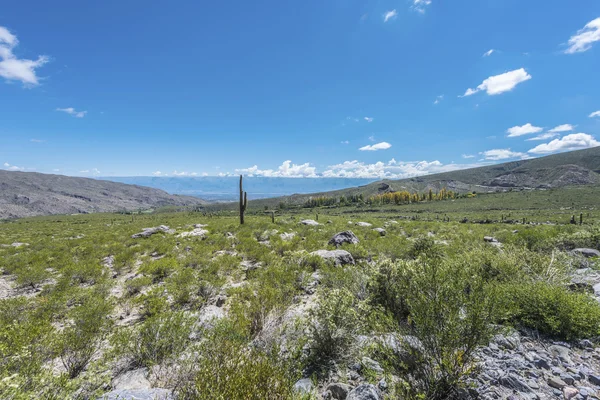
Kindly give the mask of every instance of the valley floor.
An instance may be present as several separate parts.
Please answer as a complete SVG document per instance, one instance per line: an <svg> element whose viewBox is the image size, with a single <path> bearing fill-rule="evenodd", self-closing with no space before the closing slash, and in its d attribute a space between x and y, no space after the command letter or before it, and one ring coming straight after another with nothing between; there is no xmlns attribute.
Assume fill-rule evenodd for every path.
<svg viewBox="0 0 600 400"><path fill-rule="evenodd" d="M599 398L600 382L600 260L600 219L590 195L559 204L539 200L538 193L506 205L511 197L465 199L404 207L307 209L277 212L274 223L261 209L248 214L244 226L228 210L211 213L182 212L133 215L103 214L30 218L0 223L0 399L176 398L181 399L356 399L531 398ZM570 216L582 214L583 225L569 225Z"/></svg>

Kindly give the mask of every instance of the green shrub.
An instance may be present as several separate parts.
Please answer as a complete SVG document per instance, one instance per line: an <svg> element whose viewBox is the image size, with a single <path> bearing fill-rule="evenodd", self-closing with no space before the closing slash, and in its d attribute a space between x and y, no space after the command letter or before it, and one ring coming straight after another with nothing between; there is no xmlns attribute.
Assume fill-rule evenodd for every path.
<svg viewBox="0 0 600 400"><path fill-rule="evenodd" d="M180 270L169 278L166 283L167 290L172 297L175 304L179 306L183 306L191 302L194 293L198 285L197 279L193 269L185 268Z"/></svg>
<svg viewBox="0 0 600 400"><path fill-rule="evenodd" d="M190 341L189 337L193 326L193 320L181 312L167 312L147 319L139 326L131 330L124 329L116 334L113 338L113 342L117 355L124 355L130 358L133 367L150 367L160 363L166 359L177 355L186 348Z"/></svg>
<svg viewBox="0 0 600 400"><path fill-rule="evenodd" d="M140 271L151 276L152 276L154 282L156 283L160 282L170 275L177 267L177 263L174 258L164 258L153 261L144 264Z"/></svg>
<svg viewBox="0 0 600 400"><path fill-rule="evenodd" d="M491 324L497 319L497 297L495 288L486 284L479 269L470 267L459 260L437 259L422 260L414 261L402 261L384 264L374 286L374 299L394 314L401 330L419 339L422 345L408 347L412 359L416 360L414 367L410 372L412 378L409 385L403 388L405 396L411 398L444 399L453 395L473 366L473 353L477 346L487 342L494 332ZM405 365L398 365L397 370L404 370Z"/></svg>
<svg viewBox="0 0 600 400"><path fill-rule="evenodd" d="M310 348L308 363L319 370L330 368L332 362L347 361L353 354L352 346L359 329L359 315L357 311L357 300L353 294L346 289L333 289L325 295L323 294L319 297L317 306L311 310L310 317L308 341Z"/></svg>
<svg viewBox="0 0 600 400"><path fill-rule="evenodd" d="M131 297L136 295L141 292L143 288L152 284L152 277L142 276L126 281L125 284L125 290L127 295Z"/></svg>
<svg viewBox="0 0 600 400"><path fill-rule="evenodd" d="M108 316L113 306L103 298L95 297L91 297L83 304L75 308L71 313L73 323L65 328L58 336L56 340L56 346L58 354L70 378L74 378L82 372L96 353L100 343L108 332L109 322Z"/></svg>
<svg viewBox="0 0 600 400"><path fill-rule="evenodd" d="M420 237L415 240L412 246L409 250L407 254L409 258L414 259L421 257L429 258L433 259L441 257L443 254L441 247L438 245L436 245L434 239L430 237Z"/></svg>
<svg viewBox="0 0 600 400"><path fill-rule="evenodd" d="M192 379L184 382L176 391L180 398L191 399L222 400L235 399L258 400L284 400L293 398L292 387L298 376L292 372L292 368L277 354L270 354L254 348L248 348L243 340L244 334L227 322L216 327L202 343L197 351L199 358L194 360Z"/></svg>
<svg viewBox="0 0 600 400"><path fill-rule="evenodd" d="M600 335L600 305L588 294L571 292L562 286L539 282L505 285L501 289L504 302L508 305L507 312L509 321L514 324L537 330L542 334L566 340L595 337Z"/></svg>

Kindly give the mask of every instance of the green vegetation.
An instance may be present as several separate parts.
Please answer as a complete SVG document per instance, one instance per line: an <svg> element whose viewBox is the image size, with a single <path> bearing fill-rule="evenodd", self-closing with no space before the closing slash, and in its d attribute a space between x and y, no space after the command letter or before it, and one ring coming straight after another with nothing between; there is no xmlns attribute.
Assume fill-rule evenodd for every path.
<svg viewBox="0 0 600 400"><path fill-rule="evenodd" d="M345 200L343 206L281 210L273 224L270 214L248 212L243 226L237 214L224 210L209 216L194 212L147 213L135 216L116 214L40 217L0 223L0 274L0 398L93 398L111 389L111 380L124 371L148 367L152 384L172 389L184 398L294 399L293 385L300 377L309 377L317 384L324 384L333 373L342 376L357 362L364 364L364 377L372 383L390 376L389 398L445 398L464 387L466 377L476 369L475 351L499 331L513 327L530 330L542 336L571 341L600 335L600 306L588 291L568 285L573 272L583 264L597 268L597 261L572 256L572 248L600 246L600 218L590 199L597 194L590 187L557 191L520 192L375 207L358 198ZM334 234L351 229L361 242L338 248L350 252L356 264L337 265L310 253L317 250L335 250L328 242ZM175 232L159 232L147 238L130 238L144 227L167 225ZM205 236L179 236L194 229L194 224L207 224ZM570 215L584 213L584 225L568 224ZM319 226L301 225L300 220L313 217L319 212ZM483 241L483 236L492 236L502 243L502 248ZM380 363L385 372L369 368L367 358ZM559 224L522 224L522 219L540 222L551 221ZM385 227L385 237L372 228ZM359 221L371 223L372 227L355 225ZM559 206L554 200L569 198ZM402 351L389 345L396 342Z"/></svg>

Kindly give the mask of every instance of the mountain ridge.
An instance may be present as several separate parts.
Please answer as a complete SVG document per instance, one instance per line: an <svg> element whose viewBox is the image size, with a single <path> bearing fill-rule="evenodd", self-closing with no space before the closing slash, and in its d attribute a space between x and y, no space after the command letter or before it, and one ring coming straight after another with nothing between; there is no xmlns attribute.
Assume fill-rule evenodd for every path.
<svg viewBox="0 0 600 400"><path fill-rule="evenodd" d="M7 219L43 215L103 212L128 211L167 206L195 206L208 204L204 200L189 196L172 195L158 189L103 180L33 172L12 171L0 170L0 219Z"/></svg>

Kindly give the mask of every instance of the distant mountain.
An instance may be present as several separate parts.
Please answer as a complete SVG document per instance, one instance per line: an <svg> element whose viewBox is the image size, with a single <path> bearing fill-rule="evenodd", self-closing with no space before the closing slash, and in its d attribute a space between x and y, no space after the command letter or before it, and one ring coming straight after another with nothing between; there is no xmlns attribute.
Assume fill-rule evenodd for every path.
<svg viewBox="0 0 600 400"><path fill-rule="evenodd" d="M381 180L362 186L340 190L306 194L301 194L265 200L250 201L252 207L274 206L281 202L286 202L290 204L300 204L312 196L349 196L362 194L367 197L378 193L403 190L423 192L431 189L435 191L444 188L462 193L472 191L478 192L504 190L511 188L553 188L577 185L600 185L600 146L589 149L574 151L527 160L523 160L475 168L422 176L399 180Z"/></svg>
<svg viewBox="0 0 600 400"><path fill-rule="evenodd" d="M41 215L104 212L144 209L166 206L186 206L207 204L207 202L196 197L171 195L158 189L94 179L73 177L27 172L21 172L0 170L0 219L14 218Z"/></svg>
<svg viewBox="0 0 600 400"><path fill-rule="evenodd" d="M213 201L235 201L239 199L239 177L235 176L221 177L108 177L103 179L124 183L151 187L160 189L169 193L196 196ZM337 178L288 178L266 177L254 177L244 176L244 188L249 198L256 199L284 196L299 193L310 193L337 190L371 183L377 179Z"/></svg>

